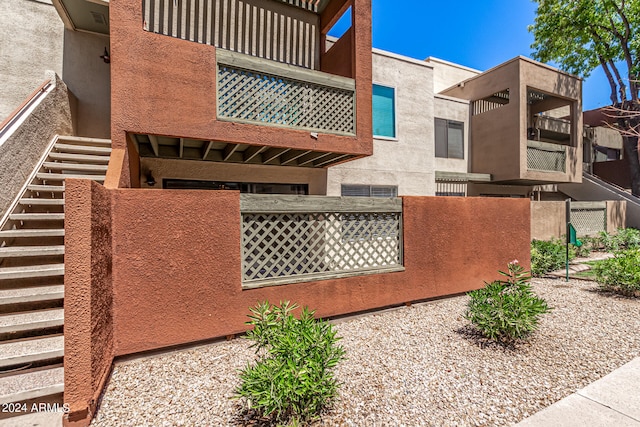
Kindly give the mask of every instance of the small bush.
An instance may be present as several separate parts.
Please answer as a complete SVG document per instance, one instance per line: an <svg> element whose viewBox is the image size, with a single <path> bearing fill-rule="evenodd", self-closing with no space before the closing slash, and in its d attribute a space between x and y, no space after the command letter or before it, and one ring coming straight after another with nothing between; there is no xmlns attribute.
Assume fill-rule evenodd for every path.
<svg viewBox="0 0 640 427"><path fill-rule="evenodd" d="M515 261L509 263L508 272L499 272L508 279L500 280L489 283L483 288L469 293L470 299L465 316L485 337L501 342L511 342L518 339L524 339L537 329L539 317L550 310L545 300L536 296L531 289L529 274Z"/></svg>
<svg viewBox="0 0 640 427"><path fill-rule="evenodd" d="M531 243L531 271L532 275L538 277L550 272L561 269L565 267L566 257L566 250L565 243L559 239L554 239L549 241L533 240ZM570 252L569 256L571 260L575 256L575 252Z"/></svg>
<svg viewBox="0 0 640 427"><path fill-rule="evenodd" d="M629 250L617 252L613 258L599 262L593 267L595 278L603 290L614 292L629 296L640 297L640 249Z"/></svg>
<svg viewBox="0 0 640 427"><path fill-rule="evenodd" d="M609 252L613 252L621 250L640 248L640 230L632 228L626 228L624 229L618 229L615 234L609 234L605 232L600 232L599 235L600 242L605 251Z"/></svg>
<svg viewBox="0 0 640 427"><path fill-rule="evenodd" d="M254 327L247 334L247 338L254 341L260 356L255 365L248 364L246 368L240 372L241 385L236 391L236 396L245 398L248 406L260 416L269 418L276 422L292 423L304 422L317 417L323 409L327 407L337 395L338 384L332 370L344 357L344 349L336 343L339 339L331 324L314 318L314 312L305 307L301 311L300 318L296 319L292 313L298 306L285 301L280 307L264 302L251 309L249 325Z"/></svg>

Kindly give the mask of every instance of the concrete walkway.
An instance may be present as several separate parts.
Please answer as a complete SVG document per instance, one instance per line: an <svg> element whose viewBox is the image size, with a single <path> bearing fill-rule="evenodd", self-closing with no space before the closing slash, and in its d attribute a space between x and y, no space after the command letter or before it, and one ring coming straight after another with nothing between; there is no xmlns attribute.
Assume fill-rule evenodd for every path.
<svg viewBox="0 0 640 427"><path fill-rule="evenodd" d="M515 425L519 427L581 427L585 426L596 427L640 427L640 358L636 358L608 375Z"/></svg>

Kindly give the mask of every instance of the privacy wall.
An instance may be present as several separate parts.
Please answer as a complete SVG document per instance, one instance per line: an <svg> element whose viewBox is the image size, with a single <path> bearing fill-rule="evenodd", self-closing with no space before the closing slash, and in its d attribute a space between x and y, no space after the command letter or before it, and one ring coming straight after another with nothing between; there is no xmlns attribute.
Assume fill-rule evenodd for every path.
<svg viewBox="0 0 640 427"><path fill-rule="evenodd" d="M525 268L529 268L530 209L528 200L440 197L403 197L404 271L242 290L241 282L240 229L240 193L228 191L182 191L127 189L105 189L98 185L71 181L67 199L67 243L83 241L88 250L67 252L66 264L74 266L66 272L65 285L70 295L91 294L84 298L85 309L68 311L65 321L66 334L65 376L74 380L65 385L65 401L71 404L72 411L66 423L89 421L93 408L82 411L101 391L100 374L110 367L114 357L245 332L248 308L263 300L274 301L290 300L317 309L317 316L330 317L464 292L481 287L483 282L498 278L497 269L505 269L507 262L518 259ZM94 342L105 338L113 344L113 351ZM110 218L110 236L104 232L109 228L94 226ZM104 195L110 197L110 207L104 206ZM91 355L92 364L87 364L87 354ZM113 298L98 298L103 293Z"/></svg>

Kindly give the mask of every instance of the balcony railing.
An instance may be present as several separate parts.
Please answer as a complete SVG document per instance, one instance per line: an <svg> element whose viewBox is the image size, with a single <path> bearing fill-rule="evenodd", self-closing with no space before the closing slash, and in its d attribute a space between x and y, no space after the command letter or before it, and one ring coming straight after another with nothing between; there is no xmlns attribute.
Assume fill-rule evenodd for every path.
<svg viewBox="0 0 640 427"><path fill-rule="evenodd" d="M566 151L566 146L529 140L527 143L527 169L532 170L552 172L566 172L566 160L567 156Z"/></svg>
<svg viewBox="0 0 640 427"><path fill-rule="evenodd" d="M278 126L319 132L351 135L355 135L355 81L351 79L229 51L218 49L216 53L217 57L217 113L218 119L245 123Z"/></svg>
<svg viewBox="0 0 640 427"><path fill-rule="evenodd" d="M392 199L353 197L292 196L255 195L241 194L242 231L242 271L243 287L248 288L367 274L372 274L403 270L402 261L402 203L400 199Z"/></svg>

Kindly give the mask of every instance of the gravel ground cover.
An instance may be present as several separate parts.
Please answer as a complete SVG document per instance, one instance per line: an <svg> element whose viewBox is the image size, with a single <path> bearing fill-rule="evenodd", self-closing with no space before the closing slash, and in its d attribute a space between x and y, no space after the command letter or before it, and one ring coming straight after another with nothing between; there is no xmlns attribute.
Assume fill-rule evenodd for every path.
<svg viewBox="0 0 640 427"><path fill-rule="evenodd" d="M343 382L338 403L313 426L495 426L512 425L598 379L640 355L640 301L596 291L597 285L592 282L573 280L568 283L561 279L533 279L534 290L555 309L542 317L540 329L529 343L521 344L515 349L488 343L473 333L463 315L468 297L458 297L430 302L340 321L337 325L348 359L338 366L337 377ZM246 339L234 340L116 364L93 426L207 426L252 425L242 417L237 400L230 399L239 383L236 372L255 356Z"/></svg>

